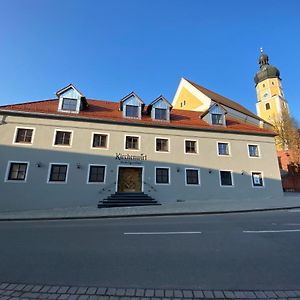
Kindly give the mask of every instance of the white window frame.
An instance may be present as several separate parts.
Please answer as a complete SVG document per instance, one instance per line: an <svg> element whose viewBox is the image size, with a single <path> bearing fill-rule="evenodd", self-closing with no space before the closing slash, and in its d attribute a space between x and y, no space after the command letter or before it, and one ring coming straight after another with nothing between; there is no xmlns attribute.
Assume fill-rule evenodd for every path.
<svg viewBox="0 0 300 300"><path fill-rule="evenodd" d="M60 96L58 112L63 112L77 114L80 112L81 100L77 98L73 98ZM69 110L63 109L63 100L65 99L76 100L77 102L76 106L76 110Z"/></svg>
<svg viewBox="0 0 300 300"><path fill-rule="evenodd" d="M134 134L130 135L132 134L126 134L124 137L124 151L141 151L141 136L140 136ZM138 149L126 149L126 137L137 137L138 139Z"/></svg>
<svg viewBox="0 0 300 300"><path fill-rule="evenodd" d="M155 166L154 175L154 184L156 185L167 186L171 185L171 169L170 167L160 166ZM168 176L169 182L167 183L157 183L156 180L157 179L156 174L156 169L160 169L158 168L168 169Z"/></svg>
<svg viewBox="0 0 300 300"><path fill-rule="evenodd" d="M90 149L103 150L108 150L109 148L110 135L109 133L99 132L92 132L91 136L91 140ZM107 143L106 147L93 147L93 143L94 137L95 134L102 135L106 135L107 137Z"/></svg>
<svg viewBox="0 0 300 300"><path fill-rule="evenodd" d="M117 165L116 183L115 190L117 193L118 191L118 186L119 174L119 170L121 167L126 168L141 168L142 170L142 181L141 192L144 192L144 166L138 165L131 165L119 164L121 165Z"/></svg>
<svg viewBox="0 0 300 300"><path fill-rule="evenodd" d="M69 170L69 163L59 162L50 162L49 164L48 171L47 184L67 184L68 180ZM66 177L65 181L50 181L50 178L52 165L66 165L67 167L66 173Z"/></svg>
<svg viewBox="0 0 300 300"><path fill-rule="evenodd" d="M252 188L257 188L262 189L260 188L265 188L265 184L264 175L262 171L261 171L253 170L255 171L250 171L251 177L250 176ZM253 173L260 173L262 178L262 181L263 185L261 186L255 186L253 183L253 178L252 180Z"/></svg>
<svg viewBox="0 0 300 300"><path fill-rule="evenodd" d="M11 183L26 183L27 181L28 174L30 163L29 161L8 161L5 175L5 179L4 182ZM10 168L12 163L23 164L27 164L26 172L24 180L10 180L8 179Z"/></svg>
<svg viewBox="0 0 300 300"><path fill-rule="evenodd" d="M87 180L86 183L89 184L99 185L100 184L105 184L106 182L107 169L107 165L101 164L88 164ZM89 181L90 173L91 166L105 167L104 168L104 181L102 182L91 182Z"/></svg>
<svg viewBox="0 0 300 300"><path fill-rule="evenodd" d="M197 187L201 186L200 173L200 169L198 168L185 168L185 186L189 186L187 187L192 186ZM187 170L194 170L198 171L198 184L188 184L187 181Z"/></svg>
<svg viewBox="0 0 300 300"><path fill-rule="evenodd" d="M211 125L220 126L224 126L225 124L225 114L223 113L212 113L211 111L210 115L210 119ZM220 115L221 117L221 123L219 124L214 124L213 121L212 115Z"/></svg>
<svg viewBox="0 0 300 300"><path fill-rule="evenodd" d="M170 153L171 151L170 142L170 138L168 137L155 137L154 142L154 151L157 153ZM157 151L156 148L156 143L157 139L161 139L168 140L168 151Z"/></svg>
<svg viewBox="0 0 300 300"><path fill-rule="evenodd" d="M37 130L33 127L21 126L16 126L13 138L13 140L12 144L17 145L28 146L32 146L34 141L35 134L35 130ZM32 136L31 143L24 143L16 142L17 135L18 129L26 129L33 130Z"/></svg>
<svg viewBox="0 0 300 300"><path fill-rule="evenodd" d="M217 155L220 157L231 157L231 147L230 142L224 141L217 141L216 143L217 151ZM228 144L228 152L227 156L226 154L219 154L219 143Z"/></svg>
<svg viewBox="0 0 300 300"><path fill-rule="evenodd" d="M228 170L222 169L220 170L219 171L219 183L221 188L234 188L235 186L234 178L233 176L233 172L232 170ZM221 178L221 171L230 172L231 176L232 185L222 185Z"/></svg>
<svg viewBox="0 0 300 300"><path fill-rule="evenodd" d="M198 140L192 139L184 139L184 154L191 155L197 155L199 153L198 146ZM196 151L197 152L193 153L186 152L186 141L192 141L196 142Z"/></svg>
<svg viewBox="0 0 300 300"><path fill-rule="evenodd" d="M248 157L252 159L252 158L257 159L261 158L261 154L260 147L258 144L252 143L248 143L247 145L247 149ZM250 156L249 146L257 146L258 152L258 156Z"/></svg>
<svg viewBox="0 0 300 300"><path fill-rule="evenodd" d="M73 138L74 134L73 130L57 128L54 131L54 133L52 145L53 147L64 148L71 148L73 143ZM55 145L56 135L58 131L66 132L70 132L71 134L70 140L70 144L68 145Z"/></svg>

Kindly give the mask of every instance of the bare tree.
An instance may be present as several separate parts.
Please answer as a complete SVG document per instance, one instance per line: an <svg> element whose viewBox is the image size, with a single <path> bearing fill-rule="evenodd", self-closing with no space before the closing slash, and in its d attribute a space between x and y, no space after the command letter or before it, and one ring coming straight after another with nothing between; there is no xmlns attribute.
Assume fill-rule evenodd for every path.
<svg viewBox="0 0 300 300"><path fill-rule="evenodd" d="M277 150L283 150L288 151L291 157L292 164L296 171L300 172L300 131L299 126L295 120L291 117L287 109L283 107L282 113L282 117L279 119L273 121L274 130L277 135L275 139L276 143Z"/></svg>

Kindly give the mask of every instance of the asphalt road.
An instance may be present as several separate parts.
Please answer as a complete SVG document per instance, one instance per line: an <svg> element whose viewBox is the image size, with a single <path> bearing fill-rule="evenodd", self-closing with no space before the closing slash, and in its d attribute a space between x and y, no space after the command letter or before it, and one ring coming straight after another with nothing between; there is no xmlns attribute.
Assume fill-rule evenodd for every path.
<svg viewBox="0 0 300 300"><path fill-rule="evenodd" d="M283 290L300 288L300 211L292 211L215 215L110 219L50 221L0 222L0 282L20 282L24 283L116 287L215 289L258 289Z"/></svg>

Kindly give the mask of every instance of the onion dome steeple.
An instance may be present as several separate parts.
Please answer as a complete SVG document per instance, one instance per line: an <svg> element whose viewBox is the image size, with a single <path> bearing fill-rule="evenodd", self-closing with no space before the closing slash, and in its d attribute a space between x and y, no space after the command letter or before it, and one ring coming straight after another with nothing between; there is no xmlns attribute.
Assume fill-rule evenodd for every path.
<svg viewBox="0 0 300 300"><path fill-rule="evenodd" d="M260 69L256 74L254 78L256 85L266 79L271 78L276 78L280 79L280 71L274 66L269 64L269 59L268 55L264 53L262 48L260 49L261 53L259 57L259 61Z"/></svg>

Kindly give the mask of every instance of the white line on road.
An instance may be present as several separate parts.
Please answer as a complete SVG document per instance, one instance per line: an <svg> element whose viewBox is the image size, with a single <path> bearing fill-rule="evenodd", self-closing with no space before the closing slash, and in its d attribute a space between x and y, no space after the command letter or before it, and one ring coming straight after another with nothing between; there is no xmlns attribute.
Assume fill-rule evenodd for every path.
<svg viewBox="0 0 300 300"><path fill-rule="evenodd" d="M203 232L194 231L190 231L192 232L125 232L124 235L168 235L185 234L200 234Z"/></svg>
<svg viewBox="0 0 300 300"><path fill-rule="evenodd" d="M294 230L269 230L253 231L243 231L243 233L277 233L292 232L300 232L300 229L296 229Z"/></svg>

